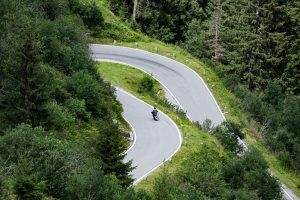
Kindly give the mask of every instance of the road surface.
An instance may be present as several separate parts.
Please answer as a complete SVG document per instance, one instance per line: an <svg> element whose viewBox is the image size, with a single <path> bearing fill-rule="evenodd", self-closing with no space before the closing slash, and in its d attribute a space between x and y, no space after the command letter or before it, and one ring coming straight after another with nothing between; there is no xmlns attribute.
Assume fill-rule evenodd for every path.
<svg viewBox="0 0 300 200"><path fill-rule="evenodd" d="M151 75L163 85L167 92L167 96L171 102L173 102L178 105L187 112L188 118L192 121L198 121L201 123L206 119L210 119L215 126L223 122L225 118L219 106L203 80L192 70L188 67L172 59L149 52L131 48L107 45L90 45L90 54L94 60L121 63L140 69ZM287 189L283 184L282 189L284 198L288 200L299 200L288 187ZM131 122L138 120L138 118L133 117L127 120ZM136 130L141 124L137 123L137 126L132 125ZM141 159L132 155L133 160ZM143 135L149 131L142 127L141 130L146 131ZM140 173L136 178L141 176ZM125 108L126 110L126 105L124 103Z"/></svg>
<svg viewBox="0 0 300 200"><path fill-rule="evenodd" d="M181 106L187 113L188 117L193 121L198 121L202 123L205 119L211 119L214 125L219 124L225 120L224 116L211 93L203 81L194 71L182 64L171 59L159 55L144 51L130 48L104 45L90 45L91 55L95 60L104 60L122 63L141 69L146 72L153 75L155 78L167 88L170 93L176 100L177 104Z"/></svg>
<svg viewBox="0 0 300 200"><path fill-rule="evenodd" d="M154 121L151 114L153 107L133 96L121 89L117 88L117 95L118 99L122 104L124 109L123 116L129 122L133 128L135 133L134 142L130 149L126 153L125 161L133 160L133 166L136 166L132 173L133 178L135 179L134 184L137 183L162 164L163 162L168 160L177 152L181 145L181 134L175 123L166 115L159 111L159 121Z"/></svg>

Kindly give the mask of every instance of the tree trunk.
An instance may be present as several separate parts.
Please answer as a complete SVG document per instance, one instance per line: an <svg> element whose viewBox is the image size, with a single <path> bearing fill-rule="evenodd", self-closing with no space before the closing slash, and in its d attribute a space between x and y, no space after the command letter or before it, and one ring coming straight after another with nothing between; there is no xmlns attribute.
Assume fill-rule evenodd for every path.
<svg viewBox="0 0 300 200"><path fill-rule="evenodd" d="M133 21L136 21L136 13L138 2L138 0L133 0L134 5L133 6L133 13L132 17Z"/></svg>
<svg viewBox="0 0 300 200"><path fill-rule="evenodd" d="M212 25L211 32L212 36L213 34L213 38L210 45L214 53L213 52L212 60L216 60L220 59L223 55L224 50L220 36L220 31L222 24L222 11L223 13L221 2L220 0L216 0L216 4L214 10L212 22L211 27Z"/></svg>

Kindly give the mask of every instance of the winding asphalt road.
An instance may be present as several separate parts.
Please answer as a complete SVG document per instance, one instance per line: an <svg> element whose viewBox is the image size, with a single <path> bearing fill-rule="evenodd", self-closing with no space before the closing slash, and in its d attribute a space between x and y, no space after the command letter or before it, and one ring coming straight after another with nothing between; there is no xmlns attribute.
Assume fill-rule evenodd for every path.
<svg viewBox="0 0 300 200"><path fill-rule="evenodd" d="M151 112L153 107L119 88L117 88L117 96L119 100L123 105L124 110L123 115L125 119L129 122L134 130L135 134L134 142L131 147L126 153L125 161L133 160L133 166L137 167L133 170L132 175L135 180L133 184L137 183L158 167L164 163L162 162L169 160L177 152L181 145L181 134L175 123L166 115L159 110L159 116L160 120L157 122L152 119Z"/></svg>
<svg viewBox="0 0 300 200"><path fill-rule="evenodd" d="M202 122L206 119L211 119L214 125L219 124L225 120L224 116L211 93L203 81L193 70L178 62L159 55L144 51L130 48L104 45L90 45L91 55L95 60L109 61L121 63L135 67L153 75L159 82L163 84L173 98L180 107L187 112L188 117L193 121L197 121Z"/></svg>
<svg viewBox="0 0 300 200"><path fill-rule="evenodd" d="M223 122L225 118L219 106L204 82L195 72L186 66L176 61L150 52L124 47L104 45L90 45L90 52L91 56L94 60L121 63L140 69L151 75L161 83L165 88L170 101L178 105L187 112L188 118L192 121L198 121L201 123L206 119L210 119L215 126ZM150 113L151 107L127 93L118 89L117 94L118 98L124 106L124 117L131 123L135 130L137 139L136 142L127 154L126 161L133 159L133 165L138 166L133 172L133 177L136 178L135 184L146 176L152 171L162 164L162 160L169 158L176 153L180 146L181 142L180 134L174 123L167 116L163 115L161 121L157 122L152 121ZM297 200L298 198L286 187L282 186L284 197L289 200ZM157 130L163 131L161 135Z"/></svg>

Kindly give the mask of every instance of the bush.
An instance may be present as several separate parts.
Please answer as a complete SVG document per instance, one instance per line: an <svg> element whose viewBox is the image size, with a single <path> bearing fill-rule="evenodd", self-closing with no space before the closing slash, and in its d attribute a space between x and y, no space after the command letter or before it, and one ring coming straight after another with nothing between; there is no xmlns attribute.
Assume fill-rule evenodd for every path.
<svg viewBox="0 0 300 200"><path fill-rule="evenodd" d="M75 122L75 117L64 107L60 105L58 105L56 101L51 101L46 104L47 116L47 127L51 129L60 130L66 129L73 125Z"/></svg>
<svg viewBox="0 0 300 200"><path fill-rule="evenodd" d="M95 2L86 5L77 1L78 0L69 0L70 4L70 8L72 12L79 15L83 21L86 26L90 29L95 31L99 31L104 25L104 19L100 10L96 4Z"/></svg>
<svg viewBox="0 0 300 200"><path fill-rule="evenodd" d="M242 131L242 126L239 124L233 121L227 120L226 123L226 127L228 130L228 132L230 132L237 136L241 139L244 139L245 138L245 134Z"/></svg>
<svg viewBox="0 0 300 200"><path fill-rule="evenodd" d="M267 117L270 110L272 110L270 106L263 101L259 96L259 95L254 92L251 93L251 92L242 86L240 86L235 89L235 91L236 95L243 100L242 102L246 109L248 111L252 114L253 118L257 119L259 122L263 123L268 119Z"/></svg>
<svg viewBox="0 0 300 200"><path fill-rule="evenodd" d="M236 124L232 122L223 122L223 123L215 128L212 133L219 139L221 143L225 148L226 149L236 154L241 153L243 150L243 146L240 144L238 139L240 135L243 136L243 135L240 130L239 125Z"/></svg>
<svg viewBox="0 0 300 200"><path fill-rule="evenodd" d="M277 181L268 171L268 167L266 162L258 150L254 149L249 149L240 159L236 159L232 160L223 166L223 172L224 180L228 183L230 187L234 189L238 189L239 192L232 194L233 197L229 199L248 199L244 192L248 193L256 199L268 200L272 199L281 199L281 192L280 185Z"/></svg>
<svg viewBox="0 0 300 200"><path fill-rule="evenodd" d="M22 176L22 175L16 177L16 181L14 183L14 188L15 192L19 199L28 200L41 200L45 198L44 192L45 188L44 187L45 184L41 183L37 183L37 181L31 176Z"/></svg>
<svg viewBox="0 0 300 200"><path fill-rule="evenodd" d="M256 190L257 193L259 197L259 199L266 200L282 200L281 189L278 182L276 178L272 176L265 170L256 169L247 173L246 180L247 188L251 190Z"/></svg>
<svg viewBox="0 0 300 200"><path fill-rule="evenodd" d="M266 90L265 91L265 101L277 107L279 103L283 100L283 94L281 86L278 83L274 82L270 82L268 85Z"/></svg>
<svg viewBox="0 0 300 200"><path fill-rule="evenodd" d="M72 77L67 80L66 87L69 92L76 97L76 98L85 100L85 104L88 111L90 111L93 115L94 116L99 116L103 117L109 114L108 110L109 106L105 100L106 93L110 91L110 88L105 85L106 84L101 84L92 76L86 71L80 71L73 74ZM108 95L107 98L109 98Z"/></svg>
<svg viewBox="0 0 300 200"><path fill-rule="evenodd" d="M247 151L243 157L241 161L246 171L257 170L261 169L262 170L266 170L268 167L268 165L266 161L261 154L257 149L250 149L250 151Z"/></svg>
<svg viewBox="0 0 300 200"><path fill-rule="evenodd" d="M54 19L59 17L66 13L68 8L68 1L66 0L49 0L45 1L35 0L26 0L29 2L33 4L33 6L36 10L36 12L43 11L45 17L49 18L50 20L54 20Z"/></svg>
<svg viewBox="0 0 300 200"><path fill-rule="evenodd" d="M70 113L75 117L81 119L86 120L90 119L91 115L91 113L86 111L85 102L84 100L80 100L75 98L71 98L71 99L66 100L65 104L64 104Z"/></svg>
<svg viewBox="0 0 300 200"><path fill-rule="evenodd" d="M286 167L290 167L291 165L291 160L290 155L287 151L283 151L279 153L278 157L281 162L282 165Z"/></svg>
<svg viewBox="0 0 300 200"><path fill-rule="evenodd" d="M153 92L154 86L154 82L152 78L148 75L146 76L144 76L140 81L138 91L140 93L149 92Z"/></svg>
<svg viewBox="0 0 300 200"><path fill-rule="evenodd" d="M246 189L242 189L240 190L234 191L229 195L230 196L226 198L229 200L248 200L259 199L259 198L255 191L247 191Z"/></svg>
<svg viewBox="0 0 300 200"><path fill-rule="evenodd" d="M223 172L224 179L232 188L236 189L241 188L243 187L245 170L241 162L237 161L231 161L223 166L222 172Z"/></svg>
<svg viewBox="0 0 300 200"><path fill-rule="evenodd" d="M206 131L207 132L211 132L214 128L212 124L212 121L209 119L205 119L202 124L201 126L202 130Z"/></svg>

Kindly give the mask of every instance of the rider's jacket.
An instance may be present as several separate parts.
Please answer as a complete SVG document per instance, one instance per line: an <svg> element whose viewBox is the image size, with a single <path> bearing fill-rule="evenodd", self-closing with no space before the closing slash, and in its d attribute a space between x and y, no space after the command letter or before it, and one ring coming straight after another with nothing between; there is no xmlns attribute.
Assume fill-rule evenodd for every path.
<svg viewBox="0 0 300 200"><path fill-rule="evenodd" d="M151 112L155 117L157 115L158 111L155 109Z"/></svg>

